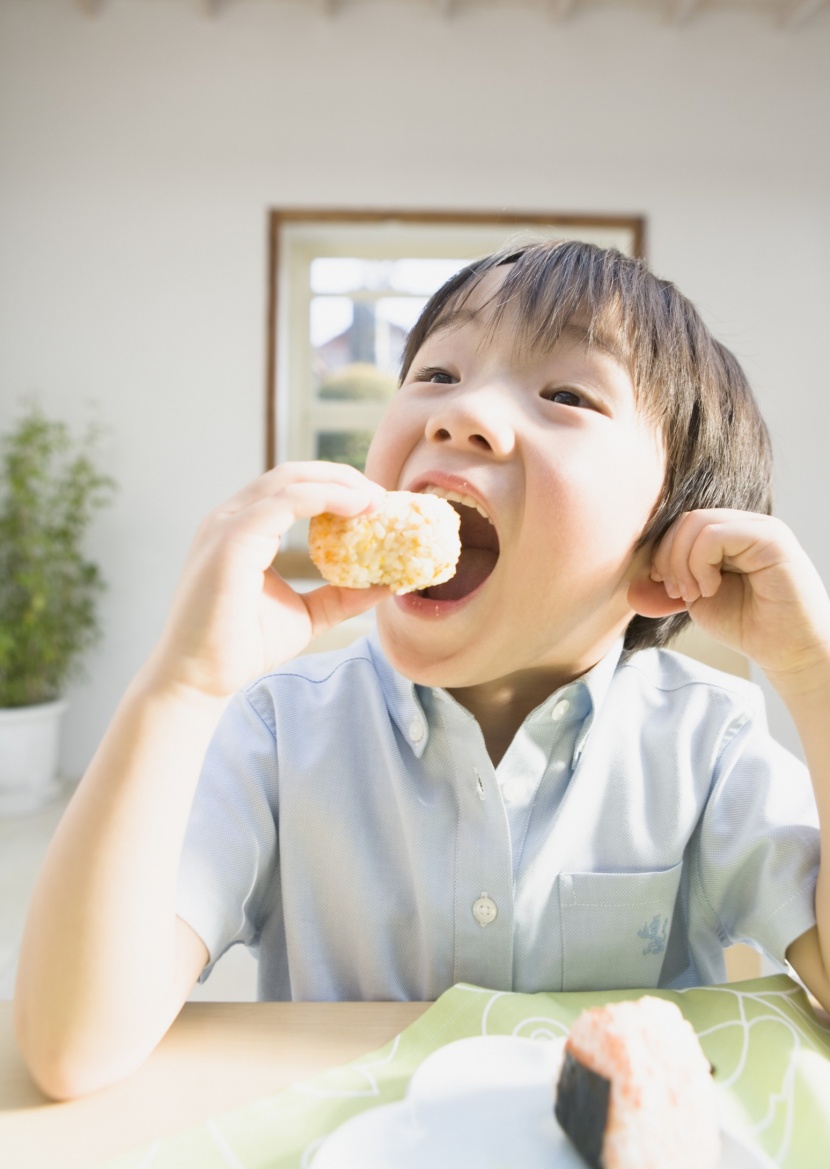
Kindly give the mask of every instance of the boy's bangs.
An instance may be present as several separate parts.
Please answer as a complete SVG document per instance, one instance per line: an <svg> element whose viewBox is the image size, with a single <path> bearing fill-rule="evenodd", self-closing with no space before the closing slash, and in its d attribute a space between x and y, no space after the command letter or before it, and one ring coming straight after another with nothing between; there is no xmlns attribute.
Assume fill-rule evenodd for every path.
<svg viewBox="0 0 830 1169"><path fill-rule="evenodd" d="M434 295L409 337L402 363L402 379L420 346L438 329L458 327L472 319L485 319L489 336L507 319L517 326L515 341L517 352L529 356L550 351L565 333L607 352L631 372L633 353L624 295L619 290L619 271L608 271L614 253L602 252L582 243L569 241L532 245L523 249L505 249L460 271ZM491 272L507 267L506 276L488 297L472 306L470 302ZM633 263L618 254L621 261Z"/></svg>
<svg viewBox="0 0 830 1169"><path fill-rule="evenodd" d="M566 335L606 352L628 369L632 359L623 299L617 286L602 270L601 256L585 255L580 245L561 244L553 247L531 249L501 263L508 266L508 273L492 298L492 328L497 327L507 314L520 323L516 339L517 350L527 355L548 352Z"/></svg>

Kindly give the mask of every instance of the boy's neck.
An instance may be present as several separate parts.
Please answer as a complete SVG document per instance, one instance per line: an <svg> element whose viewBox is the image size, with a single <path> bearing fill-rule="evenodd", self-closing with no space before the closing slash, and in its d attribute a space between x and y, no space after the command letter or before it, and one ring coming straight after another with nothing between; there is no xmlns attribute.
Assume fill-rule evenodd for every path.
<svg viewBox="0 0 830 1169"><path fill-rule="evenodd" d="M586 672L590 665L576 671L559 671L546 668L525 670L490 682L466 687L447 689L450 694L475 717L481 729L487 749L494 766L498 764L506 752L516 733L528 715L554 692Z"/></svg>

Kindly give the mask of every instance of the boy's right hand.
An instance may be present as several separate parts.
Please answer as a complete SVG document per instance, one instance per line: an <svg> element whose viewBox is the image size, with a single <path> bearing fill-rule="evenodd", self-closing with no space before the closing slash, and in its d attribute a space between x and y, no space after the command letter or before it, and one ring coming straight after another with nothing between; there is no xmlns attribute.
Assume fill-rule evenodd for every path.
<svg viewBox="0 0 830 1169"><path fill-rule="evenodd" d="M209 514L199 528L184 569L161 641L151 659L150 667L155 683L212 698L226 698L251 680L301 652L312 638L348 618L366 611L389 593L381 585L358 590L326 585L306 593L298 593L271 567L283 536L294 522L324 512L350 517L378 506L385 492L349 465L323 462L287 463L266 473Z"/></svg>

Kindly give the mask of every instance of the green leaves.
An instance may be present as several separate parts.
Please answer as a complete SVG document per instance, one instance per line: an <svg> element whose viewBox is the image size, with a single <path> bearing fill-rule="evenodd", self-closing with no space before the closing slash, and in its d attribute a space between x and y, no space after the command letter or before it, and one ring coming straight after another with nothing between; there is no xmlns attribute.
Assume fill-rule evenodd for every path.
<svg viewBox="0 0 830 1169"><path fill-rule="evenodd" d="M97 565L84 558L83 541L96 510L110 502L116 483L96 469L92 455L100 434L93 427L79 440L74 439L65 423L46 418L38 407L32 407L0 442L0 707L31 705L56 699L78 666L82 654L99 636L96 600L104 585Z"/></svg>

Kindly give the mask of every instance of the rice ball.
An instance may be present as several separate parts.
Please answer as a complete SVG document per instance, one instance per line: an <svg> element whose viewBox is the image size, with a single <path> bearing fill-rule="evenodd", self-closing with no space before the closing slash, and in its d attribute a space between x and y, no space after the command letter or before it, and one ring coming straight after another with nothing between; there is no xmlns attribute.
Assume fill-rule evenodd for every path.
<svg viewBox="0 0 830 1169"><path fill-rule="evenodd" d="M574 1022L565 1045L565 1056L555 1095L555 1115L563 1129L591 1169L715 1169L721 1157L720 1123L712 1071L692 1027L674 1003L647 995L636 1001L622 1001L584 1010Z"/></svg>
<svg viewBox="0 0 830 1169"><path fill-rule="evenodd" d="M387 493L380 510L348 518L326 513L312 517L309 527L309 550L311 558L325 580L341 587L364 588L374 584L387 585L395 594L404 594L447 581L454 575L461 550L459 514L445 499L429 494L393 491Z"/></svg>

